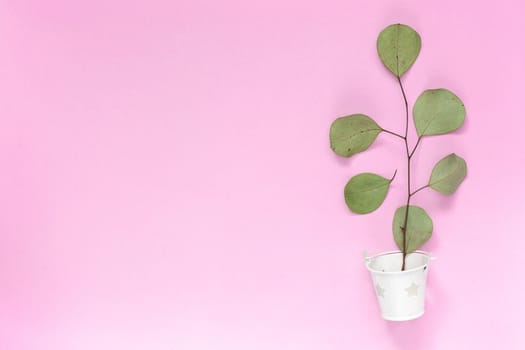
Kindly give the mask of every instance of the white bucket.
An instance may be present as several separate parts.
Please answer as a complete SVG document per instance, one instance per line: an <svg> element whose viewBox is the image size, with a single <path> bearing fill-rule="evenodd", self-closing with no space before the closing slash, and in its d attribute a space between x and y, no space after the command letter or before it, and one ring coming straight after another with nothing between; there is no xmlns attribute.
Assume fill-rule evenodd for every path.
<svg viewBox="0 0 525 350"><path fill-rule="evenodd" d="M428 253L421 251L416 251L407 255L406 262L405 271L401 271L402 261L402 252L390 252L384 253L371 257L365 257L365 263L367 268L371 273L375 291L380 305L382 316L385 320L396 321L402 321L411 320L420 317L424 314L426 282L430 259L435 259Z"/></svg>

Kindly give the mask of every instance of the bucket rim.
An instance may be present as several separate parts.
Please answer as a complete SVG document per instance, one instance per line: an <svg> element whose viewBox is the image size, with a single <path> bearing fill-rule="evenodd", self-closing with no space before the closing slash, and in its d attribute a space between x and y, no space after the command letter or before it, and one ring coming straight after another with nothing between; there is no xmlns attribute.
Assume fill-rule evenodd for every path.
<svg viewBox="0 0 525 350"><path fill-rule="evenodd" d="M376 274L389 275L403 274L416 271L421 270L429 266L430 261L436 259L429 252L417 250L407 255L416 254L423 255L428 257L428 260L426 264L413 268L402 271L383 271L372 269L370 266L370 264L373 259L381 256L397 254L402 254L402 251L391 251L379 253L375 255L365 257L365 265L368 270L372 273Z"/></svg>

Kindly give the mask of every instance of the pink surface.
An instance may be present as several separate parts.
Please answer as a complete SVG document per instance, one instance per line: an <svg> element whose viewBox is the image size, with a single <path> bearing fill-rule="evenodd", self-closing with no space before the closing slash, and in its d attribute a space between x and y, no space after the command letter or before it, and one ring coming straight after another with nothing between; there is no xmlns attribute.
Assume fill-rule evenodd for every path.
<svg viewBox="0 0 525 350"><path fill-rule="evenodd" d="M121 1L9 0L0 5L0 195L0 348L17 350L152 349L202 350L289 349L523 349L525 238L523 104L525 74L524 7L521 1L269 1ZM435 161L453 151L468 160L469 176L453 198L423 191L414 202L426 208L435 221L434 238L424 247L439 258L430 270L426 316L413 322L391 323L382 320L361 254L365 249L372 253L395 249L390 227L393 211L405 201L403 143L383 134L369 152L348 160L338 158L329 149L328 130L333 118L356 112L367 113L388 129L402 131L403 103L395 80L376 58L375 41L380 29L396 21L412 25L424 38L420 57L404 79L410 104L423 89L445 87L460 95L467 107L467 122L458 134L425 139L416 158L415 183L424 184ZM355 216L346 209L341 189L352 174L366 170L390 176L397 167L400 173L382 208L370 216Z"/></svg>

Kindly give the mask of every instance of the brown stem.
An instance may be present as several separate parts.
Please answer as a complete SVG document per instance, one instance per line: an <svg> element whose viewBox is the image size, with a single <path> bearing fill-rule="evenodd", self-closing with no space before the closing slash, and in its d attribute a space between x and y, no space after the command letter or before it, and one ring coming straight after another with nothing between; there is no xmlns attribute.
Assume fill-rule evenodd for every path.
<svg viewBox="0 0 525 350"><path fill-rule="evenodd" d="M405 213L404 221L403 225L401 229L403 233L402 265L401 270L403 271L405 270L407 250L407 242L406 235L407 228L409 209L410 202L411 196L411 167L410 163L411 157L411 153L409 149L407 137L408 137L408 128L409 116L408 103L404 89L400 77L397 77L398 81L403 97L405 105L406 117L405 132L404 139L406 151L407 159L407 201ZM415 150L412 152L412 155Z"/></svg>
<svg viewBox="0 0 525 350"><path fill-rule="evenodd" d="M408 104L406 96L400 77L398 77L398 82L401 89L404 101L405 102L406 120L405 136L402 138L404 139L407 157L407 198L405 214L403 226L401 228L403 235L403 247L402 251L403 255L402 267L401 270L404 271L405 270L407 251L407 238L406 240L410 201L412 196L418 192L430 186L428 185L424 186L418 189L411 193L411 160L422 139L423 136L419 136L416 144L411 152L409 150L408 142L407 138L408 134L408 124L409 118L408 113Z"/></svg>

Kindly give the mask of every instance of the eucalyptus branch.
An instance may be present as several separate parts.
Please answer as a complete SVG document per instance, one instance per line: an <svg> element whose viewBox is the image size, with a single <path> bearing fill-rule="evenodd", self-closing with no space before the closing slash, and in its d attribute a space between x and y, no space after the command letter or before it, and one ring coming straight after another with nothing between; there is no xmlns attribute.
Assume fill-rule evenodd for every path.
<svg viewBox="0 0 525 350"><path fill-rule="evenodd" d="M431 237L433 229L432 220L423 208L410 205L413 196L427 187L444 194L453 194L465 178L467 169L465 160L453 153L446 156L436 163L432 171L428 184L412 191L411 161L424 136L447 134L456 130L463 124L466 112L465 107L460 98L450 91L442 88L423 91L415 101L413 107L413 120L418 137L413 149L409 148L408 138L409 120L409 109L407 96L401 78L410 68L418 56L421 49L421 38L417 32L408 26L401 24L393 24L382 30L377 40L377 49L379 57L384 65L396 78L401 91L405 108L405 131L401 133L384 129L369 116L362 114L353 114L337 118L330 127L330 147L337 154L343 157L351 157L358 153L366 151L374 142L380 133L384 132L403 140L406 152L407 180L406 205L398 208L394 214L393 223L393 232L396 245L402 252L402 270L404 270L407 253L415 251ZM385 199L396 173L390 178L368 172L355 175L347 182L344 191L345 202L352 212L360 214L368 214L379 208Z"/></svg>

